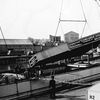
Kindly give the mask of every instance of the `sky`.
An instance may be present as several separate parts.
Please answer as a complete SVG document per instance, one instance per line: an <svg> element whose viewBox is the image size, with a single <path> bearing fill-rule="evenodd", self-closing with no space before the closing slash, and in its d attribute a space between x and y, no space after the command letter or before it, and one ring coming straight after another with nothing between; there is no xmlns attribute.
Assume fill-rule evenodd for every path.
<svg viewBox="0 0 100 100"><path fill-rule="evenodd" d="M57 36L61 36L61 37L63 41L64 34L70 31L74 31L78 33L79 33L80 37L82 35L83 37L89 35L94 34L92 33L100 32L100 7L96 2L95 0L82 0L83 10L82 9L81 5L80 0L63 0L63 2L62 4L62 0L0 0L0 26L3 32L5 38L14 39L26 39L29 37L31 37L35 39L48 39L49 37L49 35L55 35L59 19L60 13L61 11L61 15L60 19L63 20L85 20L83 12L84 9L85 16L87 21L85 29L83 35L82 32L85 22L64 22L60 21L59 28L58 26ZM0 34L0 38L3 38L2 35L3 34ZM61 7L61 3L62 5L62 10ZM96 1L100 2L98 0Z"/></svg>

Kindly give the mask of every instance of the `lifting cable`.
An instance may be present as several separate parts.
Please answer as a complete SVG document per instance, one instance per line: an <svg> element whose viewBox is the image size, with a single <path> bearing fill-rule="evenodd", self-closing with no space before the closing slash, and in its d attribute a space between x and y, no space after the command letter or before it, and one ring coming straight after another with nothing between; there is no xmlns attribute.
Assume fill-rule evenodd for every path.
<svg viewBox="0 0 100 100"><path fill-rule="evenodd" d="M85 30L86 25L86 23L89 28L91 32L92 31L93 32L89 25L89 24L86 18L83 6L82 1L83 0L80 0L80 2L82 9L83 14L85 21L83 22L85 22L82 32L81 37L81 39Z"/></svg>
<svg viewBox="0 0 100 100"><path fill-rule="evenodd" d="M87 21L84 10L83 5L81 0L80 1L80 2L82 9L83 15L85 20L83 21L85 22L82 32L81 37L81 39L84 32L87 22Z"/></svg>
<svg viewBox="0 0 100 100"><path fill-rule="evenodd" d="M100 2L99 4L100 1L96 0L95 1L100 8Z"/></svg>
<svg viewBox="0 0 100 100"><path fill-rule="evenodd" d="M62 0L61 5L59 18L58 24L56 29L55 36L56 36L58 31L59 25L61 21L61 16L63 4L63 0Z"/></svg>
<svg viewBox="0 0 100 100"><path fill-rule="evenodd" d="M56 37L58 30L60 24L61 28L61 29L63 33L62 25L61 27L60 22L84 22L84 26L81 34L81 39L85 30L86 24L87 24L90 30L91 31L92 31L90 27L88 22L87 21L84 10L82 2L82 0L80 0L80 3L81 5L84 18L84 20L62 20L61 17L62 10L63 4L63 0L62 0L60 12L59 19L56 30L55 35ZM97 1L98 0L94 0L98 3L99 7L100 5Z"/></svg>
<svg viewBox="0 0 100 100"><path fill-rule="evenodd" d="M99 5L100 0L99 2L96 0L94 1L97 3L98 7L100 7L100 3ZM97 9L100 17L100 9L99 11L97 7Z"/></svg>
<svg viewBox="0 0 100 100"><path fill-rule="evenodd" d="M6 41L1 27L0 25L0 29L3 39L4 40L7 51L8 51L8 49Z"/></svg>
<svg viewBox="0 0 100 100"><path fill-rule="evenodd" d="M64 33L61 23L60 24L61 30L63 34L64 34Z"/></svg>
<svg viewBox="0 0 100 100"><path fill-rule="evenodd" d="M82 2L81 0L80 1L81 5L84 18L84 20L61 20L61 15L63 4L63 0L62 0L60 12L58 24L56 29L55 36L56 36L59 26L59 25L61 21L64 22L85 22L82 32L81 36L81 38L84 32L87 21L83 7ZM60 24L61 28L62 30L62 26Z"/></svg>

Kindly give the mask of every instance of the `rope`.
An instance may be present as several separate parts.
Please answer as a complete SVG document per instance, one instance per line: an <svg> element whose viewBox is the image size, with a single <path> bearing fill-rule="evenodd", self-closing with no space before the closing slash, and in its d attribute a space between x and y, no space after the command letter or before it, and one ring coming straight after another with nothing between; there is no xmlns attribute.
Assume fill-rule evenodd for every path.
<svg viewBox="0 0 100 100"><path fill-rule="evenodd" d="M3 32L0 25L0 30L4 41L6 46L7 51L8 49L7 45Z"/></svg>
<svg viewBox="0 0 100 100"><path fill-rule="evenodd" d="M58 24L56 29L55 36L57 35L58 30L61 19L61 16L63 4L63 0L62 0L61 5L59 18Z"/></svg>
<svg viewBox="0 0 100 100"><path fill-rule="evenodd" d="M98 0L95 0L95 1L100 8L100 3L99 5L100 0L98 3Z"/></svg>
<svg viewBox="0 0 100 100"><path fill-rule="evenodd" d="M100 11L97 6L97 10L100 17ZM100 6L100 5L97 1L97 0L94 1L98 4L99 8Z"/></svg>
<svg viewBox="0 0 100 100"><path fill-rule="evenodd" d="M82 9L83 14L85 21L85 22L82 32L81 37L81 39L84 32L87 21L84 10L83 5L81 0L80 1L80 2Z"/></svg>
<svg viewBox="0 0 100 100"><path fill-rule="evenodd" d="M81 34L81 38L82 38L86 25L86 21L85 23Z"/></svg>
<svg viewBox="0 0 100 100"><path fill-rule="evenodd" d="M61 30L64 35L64 32L61 24L60 23Z"/></svg>

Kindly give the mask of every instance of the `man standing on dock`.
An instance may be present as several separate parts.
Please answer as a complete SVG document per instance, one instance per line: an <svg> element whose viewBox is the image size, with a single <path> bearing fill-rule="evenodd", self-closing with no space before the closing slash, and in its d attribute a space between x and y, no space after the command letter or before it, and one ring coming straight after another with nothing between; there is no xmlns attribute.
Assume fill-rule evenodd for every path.
<svg viewBox="0 0 100 100"><path fill-rule="evenodd" d="M54 79L54 76L52 74L51 79L49 83L50 93L50 98L55 98L55 86L56 88L55 84L56 86L55 82L56 83Z"/></svg>

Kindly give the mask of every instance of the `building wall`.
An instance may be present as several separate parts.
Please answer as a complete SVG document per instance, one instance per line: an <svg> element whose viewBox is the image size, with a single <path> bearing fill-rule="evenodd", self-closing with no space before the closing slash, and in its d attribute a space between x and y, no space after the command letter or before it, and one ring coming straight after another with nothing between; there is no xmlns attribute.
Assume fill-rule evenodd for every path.
<svg viewBox="0 0 100 100"><path fill-rule="evenodd" d="M1 52L6 52L8 50L6 49L11 50L20 51L24 51L25 54L27 54L27 52L33 51L35 53L39 52L40 50L41 52L41 46L39 45L35 46L31 45L7 45L7 47L4 45L0 45L0 52L3 53Z"/></svg>
<svg viewBox="0 0 100 100"><path fill-rule="evenodd" d="M51 42L61 42L61 37L59 36L54 36L50 35L49 37Z"/></svg>
<svg viewBox="0 0 100 100"><path fill-rule="evenodd" d="M52 42L48 42L45 46L39 45L33 45L32 42L27 41L26 39L26 42L24 38L24 40L22 39L23 40L19 39L12 39L14 40L10 39L7 39L6 41L7 45L5 44L3 39L0 39L0 56L3 56L8 54L8 50L10 53L10 51L14 52L12 53L13 55L15 51L16 52L16 56L18 51L22 51L26 54L33 54L41 51L49 48L52 47L53 43Z"/></svg>
<svg viewBox="0 0 100 100"><path fill-rule="evenodd" d="M7 47L4 45L0 45L0 50L12 49L17 50L24 50L28 49L29 50L33 50L33 49L32 45L7 45Z"/></svg>
<svg viewBox="0 0 100 100"><path fill-rule="evenodd" d="M79 39L79 34L75 32L71 31L65 34L64 35L65 42L69 43L72 42L73 42Z"/></svg>

